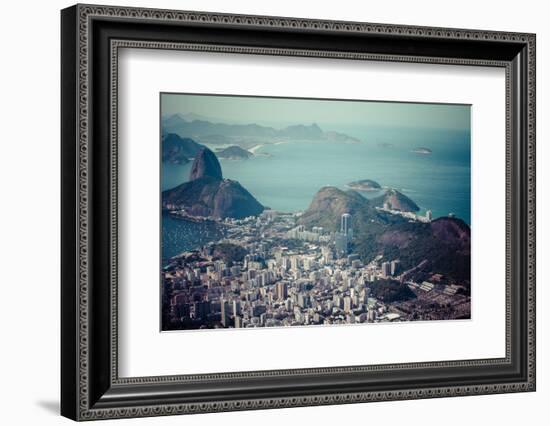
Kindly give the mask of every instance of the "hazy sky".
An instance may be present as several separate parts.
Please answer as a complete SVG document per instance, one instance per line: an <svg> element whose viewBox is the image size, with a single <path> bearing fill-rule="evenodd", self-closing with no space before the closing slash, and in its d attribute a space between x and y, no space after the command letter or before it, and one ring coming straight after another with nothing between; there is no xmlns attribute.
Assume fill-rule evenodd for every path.
<svg viewBox="0 0 550 426"><path fill-rule="evenodd" d="M249 124L254 123L276 127L282 127L291 124L305 124L318 123L323 129L323 125L405 127L458 129L470 129L470 105L427 104L384 102L318 100L304 99L201 95L173 94L162 93L161 98L161 112L163 116L178 113L193 113L219 122Z"/></svg>

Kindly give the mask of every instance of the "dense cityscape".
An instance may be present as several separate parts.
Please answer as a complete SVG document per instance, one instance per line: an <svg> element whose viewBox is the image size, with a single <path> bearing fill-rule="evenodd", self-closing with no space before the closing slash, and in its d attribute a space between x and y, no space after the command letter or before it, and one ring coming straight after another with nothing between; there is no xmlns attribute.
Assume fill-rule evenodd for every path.
<svg viewBox="0 0 550 426"><path fill-rule="evenodd" d="M163 295L163 330L270 327L391 322L401 321L462 319L470 317L470 302L469 289L459 283L448 283L444 275L430 272L430 259L425 259L408 269L402 268L400 258L385 258L381 255L365 260L353 251L354 241L353 216L347 213L342 214L336 232L317 226L309 228L299 223L300 213L281 213L267 209L259 215L238 219L196 218L172 205L164 205L165 213L182 220L215 221L224 228L225 238L173 257L163 266L162 275ZM411 222L429 223L432 219L430 211L421 216L409 212L405 213L384 206L377 209L382 214L399 216Z"/></svg>

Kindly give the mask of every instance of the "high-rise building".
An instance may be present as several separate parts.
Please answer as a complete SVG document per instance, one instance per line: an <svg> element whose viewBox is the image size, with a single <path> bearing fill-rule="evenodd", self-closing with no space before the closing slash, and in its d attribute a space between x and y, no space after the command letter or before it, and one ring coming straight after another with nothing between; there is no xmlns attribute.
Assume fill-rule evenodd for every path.
<svg viewBox="0 0 550 426"><path fill-rule="evenodd" d="M261 288L265 286L269 283L269 274L266 273L262 273L258 275L255 280L256 280L257 286Z"/></svg>
<svg viewBox="0 0 550 426"><path fill-rule="evenodd" d="M340 232L336 232L335 235L335 250L338 257L341 257L347 254L348 250L348 237L344 234Z"/></svg>
<svg viewBox="0 0 550 426"><path fill-rule="evenodd" d="M292 299L288 298L285 301L285 308L288 312L289 311L292 309L293 304Z"/></svg>
<svg viewBox="0 0 550 426"><path fill-rule="evenodd" d="M172 315L173 315L178 318L189 318L190 316L191 309L190 308L190 304L186 303L182 303L184 304L172 305L171 308ZM204 303L202 302L196 302L199 303Z"/></svg>
<svg viewBox="0 0 550 426"><path fill-rule="evenodd" d="M431 210L427 210L426 213L426 219L427 221L431 221L432 219L432 212Z"/></svg>
<svg viewBox="0 0 550 426"><path fill-rule="evenodd" d="M323 246L322 245L321 250L322 254L324 263L330 263L333 259L333 255L332 251L329 247Z"/></svg>
<svg viewBox="0 0 550 426"><path fill-rule="evenodd" d="M233 303L233 315L236 316L240 315L241 313L241 304L239 300L234 300Z"/></svg>
<svg viewBox="0 0 550 426"><path fill-rule="evenodd" d="M344 307L343 308L345 313L350 313L352 309L352 302L351 297L347 296L345 298L344 296L343 303Z"/></svg>
<svg viewBox="0 0 550 426"><path fill-rule="evenodd" d="M290 258L286 256L285 256L281 258L281 265L284 270L286 270L290 269Z"/></svg>
<svg viewBox="0 0 550 426"><path fill-rule="evenodd" d="M368 320L371 322L375 321L377 319L377 315L375 310L373 309L369 309L368 312Z"/></svg>
<svg viewBox="0 0 550 426"><path fill-rule="evenodd" d="M221 310L221 323L224 327L228 327L229 325L230 315L229 308L229 304L226 300L222 300L220 304Z"/></svg>
<svg viewBox="0 0 550 426"><path fill-rule="evenodd" d="M242 328L243 326L243 318L241 316L237 315L235 317L235 323L234 327L237 328Z"/></svg>
<svg viewBox="0 0 550 426"><path fill-rule="evenodd" d="M297 300L298 306L300 306L302 308L307 308L311 307L311 299L309 295L305 295L304 293L299 293L298 296L298 302Z"/></svg>
<svg viewBox="0 0 550 426"><path fill-rule="evenodd" d="M389 276L390 276L391 270L391 266L389 262L383 262L381 266L382 275L385 279L386 278Z"/></svg>
<svg viewBox="0 0 550 426"><path fill-rule="evenodd" d="M400 266L400 262L399 260L395 260L391 262L391 266L390 271L392 276L396 276L398 274Z"/></svg>
<svg viewBox="0 0 550 426"><path fill-rule="evenodd" d="M194 310L195 318L203 320L207 318L207 316L210 312L210 302L206 301L201 301L199 302L195 302L193 305Z"/></svg>
<svg viewBox="0 0 550 426"><path fill-rule="evenodd" d="M266 306L264 305L254 305L251 310L252 311L251 313L253 317L258 317L264 313L266 312Z"/></svg>
<svg viewBox="0 0 550 426"><path fill-rule="evenodd" d="M276 296L277 300L284 300L287 298L288 294L287 283L283 281L281 281L276 284L276 289L275 287L276 292Z"/></svg>
<svg viewBox="0 0 550 426"><path fill-rule="evenodd" d="M340 232L346 236L350 235L351 229L351 215L348 213L344 213L341 217L341 225Z"/></svg>

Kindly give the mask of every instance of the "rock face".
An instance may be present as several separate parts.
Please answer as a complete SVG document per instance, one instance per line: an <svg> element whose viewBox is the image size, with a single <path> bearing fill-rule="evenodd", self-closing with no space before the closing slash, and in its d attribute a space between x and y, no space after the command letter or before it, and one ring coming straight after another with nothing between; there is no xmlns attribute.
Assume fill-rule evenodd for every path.
<svg viewBox="0 0 550 426"><path fill-rule="evenodd" d="M189 179L192 181L193 180L199 179L207 176L216 179L222 179L222 173L220 164L218 160L213 152L207 148L203 148L198 154L193 163L192 168Z"/></svg>
<svg viewBox="0 0 550 426"><path fill-rule="evenodd" d="M371 200L372 204L378 207L388 207L393 210L398 210L404 212L415 212L419 210L418 205L412 200L403 194L398 191L394 189L389 189L384 195L375 198Z"/></svg>
<svg viewBox="0 0 550 426"><path fill-rule="evenodd" d="M207 148L203 148L194 160L190 176L190 181L162 193L163 206L174 206L179 209L183 209L189 214L195 216L214 217L219 219L230 218L242 218L259 214L265 209L239 182L227 179L223 179L221 167L214 153Z"/></svg>

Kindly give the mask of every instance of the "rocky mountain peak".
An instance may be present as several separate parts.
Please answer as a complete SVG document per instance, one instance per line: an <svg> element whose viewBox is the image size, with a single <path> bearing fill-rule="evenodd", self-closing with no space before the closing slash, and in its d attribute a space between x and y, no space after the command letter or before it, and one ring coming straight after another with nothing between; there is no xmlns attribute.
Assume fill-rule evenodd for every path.
<svg viewBox="0 0 550 426"><path fill-rule="evenodd" d="M194 160L191 171L189 179L190 181L198 179L205 177L209 177L220 180L223 179L221 167L219 162L215 154L208 148L204 147L198 153Z"/></svg>

